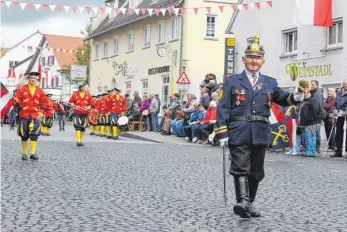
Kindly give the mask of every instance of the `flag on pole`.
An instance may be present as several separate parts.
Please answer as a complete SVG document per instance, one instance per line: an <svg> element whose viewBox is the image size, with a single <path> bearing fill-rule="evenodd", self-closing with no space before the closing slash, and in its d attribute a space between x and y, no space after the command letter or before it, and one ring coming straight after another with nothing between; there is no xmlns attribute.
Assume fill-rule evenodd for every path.
<svg viewBox="0 0 347 232"><path fill-rule="evenodd" d="M308 25L326 27L330 27L333 25L332 16L332 0L297 0L295 1L294 12L294 24L303 25Z"/></svg>
<svg viewBox="0 0 347 232"><path fill-rule="evenodd" d="M0 97L1 95L0 101L0 105L1 114L0 116L2 120L8 112L10 108L14 103L13 96L2 83L1 81L0 84L1 82Z"/></svg>

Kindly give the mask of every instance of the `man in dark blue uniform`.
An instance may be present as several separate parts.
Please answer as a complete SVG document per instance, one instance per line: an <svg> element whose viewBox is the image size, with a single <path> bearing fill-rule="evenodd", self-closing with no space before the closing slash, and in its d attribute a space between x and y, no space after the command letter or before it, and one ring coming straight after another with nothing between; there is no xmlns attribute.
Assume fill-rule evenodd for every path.
<svg viewBox="0 0 347 232"><path fill-rule="evenodd" d="M300 103L304 97L304 91L309 91L310 87L310 82L304 81L305 85L300 87L300 90L296 89L293 93L289 93L282 90L275 79L262 74L259 71L264 63L264 50L259 44L259 32L252 44L248 46L242 59L246 69L242 73L224 78L223 95L219 102L217 110L217 120L215 126L215 133L222 147L228 144L232 158L229 173L234 176L234 181L236 197L237 202L234 207L234 213L244 218L259 217L260 213L255 209L252 203L255 199L259 183L264 177L264 164L265 152L267 145L271 143L271 136L269 122L270 111L272 102L276 103L283 106L287 106Z"/></svg>

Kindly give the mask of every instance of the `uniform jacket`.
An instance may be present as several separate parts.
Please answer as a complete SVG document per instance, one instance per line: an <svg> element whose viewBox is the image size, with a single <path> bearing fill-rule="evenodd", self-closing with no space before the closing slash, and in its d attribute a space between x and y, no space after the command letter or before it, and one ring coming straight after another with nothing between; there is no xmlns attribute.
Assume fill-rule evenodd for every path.
<svg viewBox="0 0 347 232"><path fill-rule="evenodd" d="M75 105L79 107L86 108L88 107L86 106L91 106L92 104L92 97L89 92L84 92L83 98L82 96L81 96L79 91L75 91L77 92L74 92L69 101L69 103L73 103ZM88 111L86 110L80 110L76 108L74 108L73 113L78 114L88 115Z"/></svg>
<svg viewBox="0 0 347 232"><path fill-rule="evenodd" d="M340 111L338 110L346 111L347 107L347 91L343 93L341 92L340 92L337 94L335 106L336 110Z"/></svg>
<svg viewBox="0 0 347 232"><path fill-rule="evenodd" d="M53 100L49 98L47 98L48 100L48 105L47 103L46 107L41 107L43 108L43 112L46 117L53 117L54 113L55 112L59 111L59 108L56 102Z"/></svg>
<svg viewBox="0 0 347 232"><path fill-rule="evenodd" d="M33 95L31 95L28 85L29 84L26 84L17 91L15 95L14 99L19 105L21 109L20 108L19 116L23 118L27 119L31 118L36 119L39 113L42 117L44 115L43 108L47 107L48 103L48 99L46 96L45 92L40 88L36 86L36 89Z"/></svg>
<svg viewBox="0 0 347 232"><path fill-rule="evenodd" d="M217 106L217 119L215 125L215 132L218 139L229 137L229 144L238 145L243 144L266 145L271 142L271 136L268 118L270 116L271 102L274 102L282 106L288 106L297 102L295 102L292 94L284 91L280 88L278 86L277 80L259 73L258 83L255 90L253 88L247 76L245 71L239 74L225 78L224 80L223 95ZM256 116L261 116L264 120L262 121L258 120L254 121Z"/></svg>
<svg viewBox="0 0 347 232"><path fill-rule="evenodd" d="M125 113L127 109L126 101L124 97L120 95L116 95L114 96L110 96L109 98L110 102L109 105L109 109L110 113L115 113L119 115L122 113ZM118 99L116 98L119 97Z"/></svg>

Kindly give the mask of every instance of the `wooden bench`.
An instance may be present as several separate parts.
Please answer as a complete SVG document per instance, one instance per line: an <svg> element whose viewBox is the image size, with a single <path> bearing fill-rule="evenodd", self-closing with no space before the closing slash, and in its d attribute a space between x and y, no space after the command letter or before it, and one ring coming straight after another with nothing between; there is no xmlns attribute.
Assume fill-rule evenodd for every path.
<svg viewBox="0 0 347 232"><path fill-rule="evenodd" d="M143 130L143 126L142 115L139 121L132 121L131 126L131 130L134 131L135 131L135 126L139 125L138 126L138 130L141 131Z"/></svg>

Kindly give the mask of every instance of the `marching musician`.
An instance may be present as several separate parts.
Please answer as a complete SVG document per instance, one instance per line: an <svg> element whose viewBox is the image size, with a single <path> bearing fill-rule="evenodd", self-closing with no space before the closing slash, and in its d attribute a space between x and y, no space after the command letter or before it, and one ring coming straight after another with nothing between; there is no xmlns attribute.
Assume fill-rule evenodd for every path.
<svg viewBox="0 0 347 232"><path fill-rule="evenodd" d="M112 91L110 99L110 110L109 108L110 114L110 123L112 130L112 138L115 140L117 140L119 135L119 130L117 122L119 117L125 114L127 108L126 103L126 101L124 97L120 95L120 90L116 88L115 87Z"/></svg>
<svg viewBox="0 0 347 232"><path fill-rule="evenodd" d="M39 158L36 153L37 141L41 131L41 121L44 115L43 112L43 108L47 107L48 103L48 100L44 91L39 87L37 85L40 74L37 72L30 72L25 74L28 81L28 83L18 89L13 99L20 106L18 131L17 132L21 139L23 153L22 154L22 160L27 160L28 148L28 141L30 138L30 145L31 149L30 160L38 160Z"/></svg>
<svg viewBox="0 0 347 232"><path fill-rule="evenodd" d="M107 112L107 103L105 97L109 94L105 93L103 94L102 94L99 100L98 106L100 115L99 117L100 133L100 137L104 137L106 136L105 127L107 124L108 117Z"/></svg>
<svg viewBox="0 0 347 232"><path fill-rule="evenodd" d="M336 134L335 138L336 148L337 148L335 152L331 157L342 157L343 149L343 140L344 136L347 136L347 132L346 130L345 135L343 135L344 128L344 126L347 114L347 80L342 81L342 86L339 92L337 92L334 115L337 117L336 124ZM347 138L346 140L346 149L347 147Z"/></svg>
<svg viewBox="0 0 347 232"><path fill-rule="evenodd" d="M243 218L258 217L262 214L254 208L253 202L255 199L259 182L265 177L264 168L264 163L265 153L267 145L271 143L271 136L269 126L269 118L272 101L283 106L288 106L303 101L304 96L304 92L310 89L310 83L305 80L300 92L297 88L293 94L284 91L279 87L276 79L264 75L259 72L264 62L264 52L263 47L259 45L259 32L252 44L248 46L242 59L245 69L242 73L224 78L223 95L219 102L217 110L217 120L215 126L215 132L219 140L222 147L228 145L232 159L229 172L234 178L234 182L236 197L236 203L233 209L235 214Z"/></svg>
<svg viewBox="0 0 347 232"><path fill-rule="evenodd" d="M69 101L73 108L74 106L73 114L74 112L73 124L76 131L76 135L77 141L76 145L79 146L84 146L83 141L85 133L85 129L87 128L88 124L88 114L91 109L92 103L92 97L90 93L86 92L86 83L83 83L79 85L79 90L75 92L74 92Z"/></svg>
<svg viewBox="0 0 347 232"><path fill-rule="evenodd" d="M52 94L51 93L47 93L46 96L48 100L48 104L47 104L46 108L43 108L44 116L42 120L42 128L41 126L42 135L50 136L50 128L52 127L53 123L53 116L55 111L56 113L59 109L59 108L56 102L51 98Z"/></svg>
<svg viewBox="0 0 347 232"><path fill-rule="evenodd" d="M113 93L114 95L113 90L109 90L108 89L107 94L104 98L105 98L105 105L106 109L105 122L105 136L109 139L113 138L112 137L111 127L110 116L111 100Z"/></svg>

